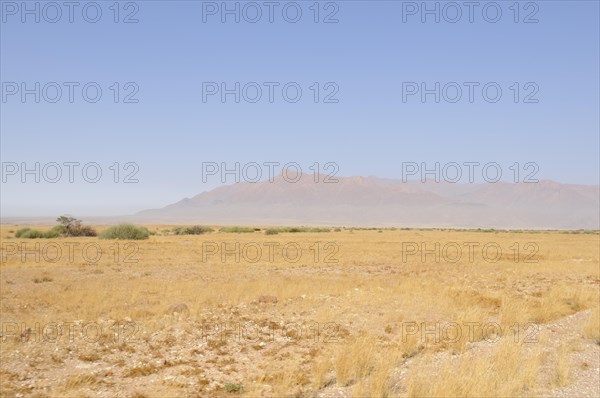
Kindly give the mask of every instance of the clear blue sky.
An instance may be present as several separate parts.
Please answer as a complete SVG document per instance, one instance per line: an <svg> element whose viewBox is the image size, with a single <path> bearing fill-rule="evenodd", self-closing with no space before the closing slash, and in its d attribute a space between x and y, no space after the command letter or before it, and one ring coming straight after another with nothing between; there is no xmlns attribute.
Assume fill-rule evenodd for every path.
<svg viewBox="0 0 600 398"><path fill-rule="evenodd" d="M345 1L320 4L319 23L314 23L314 1L298 1L303 13L298 23L288 23L282 16L283 1L274 10L274 23L269 23L268 7L262 6L263 17L256 23L235 23L232 15L222 24L220 13L202 16L212 5L198 1L140 1L119 12L120 21L132 12L139 23L114 23L113 1L99 1L103 15L97 24L84 21L81 6L74 10L74 22L69 24L67 8L58 22L49 24L56 12L48 7L37 24L31 14L21 21L21 2L2 2L0 67L4 96L10 82L23 83L78 82L73 103L68 102L68 89L57 103L11 95L1 105L1 162L58 162L100 163L104 174L100 183L87 183L76 173L76 183L60 182L21 183L19 176L9 176L1 191L2 216L77 214L82 215L122 214L162 206L221 184L217 178L202 183L201 162L299 162L306 172L312 163L337 162L340 176L360 175L401 178L402 162L499 162L507 170L512 163L536 162L539 166L538 178L567 183L599 184L599 3L595 1L539 1L536 8L521 1L517 24L512 1L499 1L502 15L497 23L487 22L482 14L483 1L474 11L472 24L465 6L461 20L450 24L443 17L453 18L456 11L448 8L438 24L430 14L422 24L420 10L413 16L410 2L374 1ZM304 91L298 103L286 103L277 87L273 104L268 101L266 87L259 103L234 102L231 95L224 104L217 95L202 101L203 82L226 82L231 87L236 82L297 82ZM423 104L418 95L402 98L403 82L425 82L432 88L435 82L478 82L473 103L468 102L466 87L461 101L435 103L431 94ZM138 163L137 184L113 184L110 164ZM135 103L113 103L112 83L135 82L139 88ZM337 103L313 102L312 83L337 83ZM96 81L104 91L99 103L88 103L81 97L81 85ZM481 95L481 85L495 81L504 91L497 103L486 102ZM522 102L534 86L522 87L529 82L535 83L537 104ZM519 103L513 101L512 83L521 83ZM339 23L322 23L332 12ZM494 19L495 9L488 9L487 19ZM288 18L294 18L294 8L288 8ZM538 23L522 23L535 17ZM255 11L246 7L250 19Z"/></svg>

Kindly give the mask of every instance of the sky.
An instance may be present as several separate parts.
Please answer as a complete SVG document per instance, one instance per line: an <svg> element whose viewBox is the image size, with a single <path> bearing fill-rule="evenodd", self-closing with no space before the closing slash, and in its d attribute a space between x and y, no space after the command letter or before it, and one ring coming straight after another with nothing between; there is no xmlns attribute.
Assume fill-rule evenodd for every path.
<svg viewBox="0 0 600 398"><path fill-rule="evenodd" d="M274 171L293 161L307 174L326 165L339 176L405 177L408 163L429 169L468 162L499 164L503 180L515 180L514 168L519 169L518 182L533 172L536 179L579 184L598 184L600 164L599 1L476 2L466 2L339 1L253 2L151 1L110 1L82 2L0 2L0 98L1 216L112 215L129 214L148 208L158 208L234 180L233 174L202 176L208 162L231 169L258 162L266 178L265 162L279 162Z"/></svg>

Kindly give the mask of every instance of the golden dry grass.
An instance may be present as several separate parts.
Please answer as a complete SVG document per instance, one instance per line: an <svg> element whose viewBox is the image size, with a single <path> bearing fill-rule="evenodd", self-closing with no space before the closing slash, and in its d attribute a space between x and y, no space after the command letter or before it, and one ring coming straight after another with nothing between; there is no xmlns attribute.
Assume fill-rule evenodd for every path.
<svg viewBox="0 0 600 398"><path fill-rule="evenodd" d="M596 307L592 312L591 316L586 323L583 329L583 337L594 340L600 346L600 307Z"/></svg>
<svg viewBox="0 0 600 398"><path fill-rule="evenodd" d="M158 234L145 241L125 242L89 238L24 240L12 238L17 227L2 226L1 302L2 342L2 396L20 393L50 395L111 395L123 391L130 396L227 396L226 386L242 386L235 394L243 396L309 396L339 388L348 396L499 396L530 395L547 384L535 382L545 357L537 354L544 344L538 327L591 308L593 316L579 329L583 339L599 339L598 310L600 275L599 235L550 232L494 232L425 230L345 230L326 233L212 233L195 236L160 235L174 226L147 226ZM430 247L478 242L478 249L454 262L442 255L409 255L401 250L409 242ZM563 351L556 349L551 357L555 386L569 385L572 365ZM72 342L65 331L55 342L39 331L51 323L73 327ZM223 247L231 249L239 245L239 263L233 254L203 257L208 247ZM486 258L480 247L491 242L503 250L497 261ZM302 251L298 261L286 260L285 245ZM169 315L169 307L185 303L190 313ZM27 341L19 335L24 326L38 330ZM57 246L64 252L58 261L47 261ZM277 303L257 303L261 295L277 297ZM263 249L262 258L254 262L256 247ZM99 248L102 254L97 261L89 261ZM532 242L538 250L522 249ZM32 251L22 259L21 248ZM88 325L86 340L80 330ZM266 250L273 245L272 258Z"/></svg>
<svg viewBox="0 0 600 398"><path fill-rule="evenodd" d="M427 356L424 360L424 364L419 364L413 369L408 384L408 396L413 397L488 397L492 396L505 397L526 395L534 385L539 367L539 357L534 353L525 353L522 344L516 344L509 338L504 338L492 352L477 356L470 354L457 359L453 358L445 359L438 365L438 369L432 369L427 364Z"/></svg>

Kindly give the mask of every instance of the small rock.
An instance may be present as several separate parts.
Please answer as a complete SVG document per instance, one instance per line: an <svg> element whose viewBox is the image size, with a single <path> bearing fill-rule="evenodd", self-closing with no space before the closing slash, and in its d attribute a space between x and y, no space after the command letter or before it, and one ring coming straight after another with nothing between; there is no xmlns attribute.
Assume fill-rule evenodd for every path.
<svg viewBox="0 0 600 398"><path fill-rule="evenodd" d="M166 313L170 315L185 314L189 315L189 310L188 306L184 303L178 303L180 304L175 304L170 306L166 312Z"/></svg>
<svg viewBox="0 0 600 398"><path fill-rule="evenodd" d="M277 303L278 301L277 297L269 295L261 295L260 297L259 295L258 302L261 303Z"/></svg>
<svg viewBox="0 0 600 398"><path fill-rule="evenodd" d="M29 341L30 336L32 332L32 329L30 328L28 328L21 332L20 337L21 337L21 341Z"/></svg>

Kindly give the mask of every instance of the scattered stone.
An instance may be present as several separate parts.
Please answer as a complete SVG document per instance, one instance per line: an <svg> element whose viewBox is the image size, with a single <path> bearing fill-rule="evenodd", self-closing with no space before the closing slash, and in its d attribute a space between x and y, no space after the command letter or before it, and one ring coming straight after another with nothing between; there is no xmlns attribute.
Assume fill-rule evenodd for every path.
<svg viewBox="0 0 600 398"><path fill-rule="evenodd" d="M21 332L20 336L22 340L20 341L29 341L31 333L32 333L32 329L30 328L28 328Z"/></svg>
<svg viewBox="0 0 600 398"><path fill-rule="evenodd" d="M190 311L188 307L185 303L178 303L180 304L175 304L170 306L167 311L167 314L172 315L180 315L182 314L189 315Z"/></svg>
<svg viewBox="0 0 600 398"><path fill-rule="evenodd" d="M261 295L260 297L259 295L258 302L261 303L277 303L278 301L277 297L269 295Z"/></svg>

